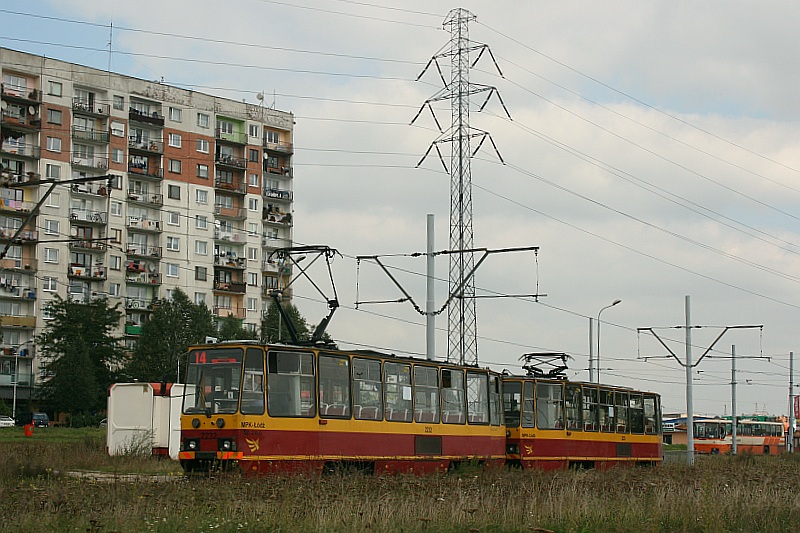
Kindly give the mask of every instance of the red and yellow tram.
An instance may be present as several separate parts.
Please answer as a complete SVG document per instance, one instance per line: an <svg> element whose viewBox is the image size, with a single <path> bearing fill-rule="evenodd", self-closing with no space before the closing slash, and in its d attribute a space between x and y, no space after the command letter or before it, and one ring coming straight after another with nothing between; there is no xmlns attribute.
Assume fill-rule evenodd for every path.
<svg viewBox="0 0 800 533"><path fill-rule="evenodd" d="M759 420L739 418L737 422L737 453L744 453L758 455L776 455L785 452L785 434L786 428L782 422L773 420ZM703 419L694 421L694 448L697 453L706 454L728 454L732 452L733 437L732 432L732 422L728 419Z"/></svg>

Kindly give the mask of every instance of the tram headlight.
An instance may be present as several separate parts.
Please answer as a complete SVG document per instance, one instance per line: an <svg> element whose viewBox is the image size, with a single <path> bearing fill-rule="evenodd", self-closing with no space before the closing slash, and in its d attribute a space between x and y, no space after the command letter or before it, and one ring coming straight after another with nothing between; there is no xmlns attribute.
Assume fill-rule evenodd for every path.
<svg viewBox="0 0 800 533"><path fill-rule="evenodd" d="M190 451L196 451L199 447L199 442L195 439L187 439L186 444L186 449Z"/></svg>
<svg viewBox="0 0 800 533"><path fill-rule="evenodd" d="M192 427L196 429L198 429L199 428L201 424L199 419L197 418L193 418L191 422Z"/></svg>
<svg viewBox="0 0 800 533"><path fill-rule="evenodd" d="M236 449L235 442L231 439L220 439L218 442L218 450L223 451L235 451Z"/></svg>
<svg viewBox="0 0 800 533"><path fill-rule="evenodd" d="M217 429L218 428L222 429L225 425L225 423L224 419L220 418L218 418L216 422Z"/></svg>

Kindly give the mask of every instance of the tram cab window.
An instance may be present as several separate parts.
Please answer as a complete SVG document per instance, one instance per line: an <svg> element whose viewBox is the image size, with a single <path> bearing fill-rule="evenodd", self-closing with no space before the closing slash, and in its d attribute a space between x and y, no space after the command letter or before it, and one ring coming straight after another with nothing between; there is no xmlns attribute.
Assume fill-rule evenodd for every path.
<svg viewBox="0 0 800 533"><path fill-rule="evenodd" d="M627 392L621 392L619 391L614 393L615 397L616 417L616 433L630 433L628 418L628 406L629 400Z"/></svg>
<svg viewBox="0 0 800 533"><path fill-rule="evenodd" d="M517 381L505 381L503 384L503 407L506 427L519 427L520 423L522 392L522 384Z"/></svg>
<svg viewBox="0 0 800 533"><path fill-rule="evenodd" d="M615 405L614 392L609 390L600 389L599 394L600 398L599 409L599 420L601 432L615 432L616 428L615 411Z"/></svg>
<svg viewBox="0 0 800 533"><path fill-rule="evenodd" d="M411 422L413 410L412 399L411 374L411 366L407 364L388 362L384 362L384 371L385 409L386 416L386 420L397 421Z"/></svg>
<svg viewBox="0 0 800 533"><path fill-rule="evenodd" d="M650 395L644 395L644 412L645 434L657 434L660 427L659 418L658 401L657 397ZM724 423L722 426L724 432Z"/></svg>
<svg viewBox="0 0 800 533"><path fill-rule="evenodd" d="M567 421L566 428L570 430L581 430L582 422L581 418L582 412L581 388L577 385L567 385L566 388L565 407L566 419Z"/></svg>
<svg viewBox="0 0 800 533"><path fill-rule="evenodd" d="M538 382L536 388L536 409L537 427L540 429L563 429L564 425L564 406L563 387L561 383L548 383Z"/></svg>
<svg viewBox="0 0 800 533"><path fill-rule="evenodd" d="M267 402L269 415L279 417L311 417L316 416L314 367L312 354L303 352L275 351L269 351L268 356Z"/></svg>
<svg viewBox="0 0 800 533"><path fill-rule="evenodd" d="M642 394L629 394L630 408L629 414L631 426L631 433L638 434L644 434L644 412Z"/></svg>
<svg viewBox="0 0 800 533"><path fill-rule="evenodd" d="M438 372L438 368L419 365L414 365L414 421L420 423L439 423L439 393Z"/></svg>
<svg viewBox="0 0 800 533"><path fill-rule="evenodd" d="M531 428L535 427L535 393L534 382L528 381L524 382L523 397L523 407L521 416L522 428Z"/></svg>
<svg viewBox="0 0 800 533"><path fill-rule="evenodd" d="M489 411L488 390L488 375L484 373L467 372L467 402L468 422L471 424L488 424L489 420L488 411Z"/></svg>
<svg viewBox="0 0 800 533"><path fill-rule="evenodd" d="M213 349L193 350L189 355L189 361L183 409L185 413L201 413L210 414L235 413L239 407L240 385L242 378L242 364L244 352L241 348L215 348Z"/></svg>
<svg viewBox="0 0 800 533"><path fill-rule="evenodd" d="M441 371L442 383L442 394L441 398L442 406L442 422L450 424L462 424L466 421L465 412L464 379L464 371L444 369Z"/></svg>
<svg viewBox="0 0 800 533"><path fill-rule="evenodd" d="M263 350L256 348L248 348L245 356L244 373L240 410L242 414L263 414L265 408L264 393L264 363Z"/></svg>
<svg viewBox="0 0 800 533"><path fill-rule="evenodd" d="M354 415L355 419L372 420L383 420L382 397L381 362L376 360L353 358L353 391Z"/></svg>
<svg viewBox="0 0 800 533"><path fill-rule="evenodd" d="M321 355L318 358L319 394L319 412L321 417L350 418L350 373L349 358L340 356Z"/></svg>
<svg viewBox="0 0 800 533"><path fill-rule="evenodd" d="M598 389L593 387L584 387L582 396L583 402L583 429L586 431L598 431L599 427L598 418Z"/></svg>

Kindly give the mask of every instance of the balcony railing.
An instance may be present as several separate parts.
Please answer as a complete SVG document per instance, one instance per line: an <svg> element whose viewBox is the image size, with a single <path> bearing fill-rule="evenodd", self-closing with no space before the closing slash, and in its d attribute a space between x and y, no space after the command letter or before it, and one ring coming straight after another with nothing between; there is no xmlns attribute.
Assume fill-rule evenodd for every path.
<svg viewBox="0 0 800 533"><path fill-rule="evenodd" d="M153 272L154 273L134 273L126 272L126 282L131 283L151 285L157 285L161 284L161 274Z"/></svg>
<svg viewBox="0 0 800 533"><path fill-rule="evenodd" d="M25 115L8 110L2 110L0 116L0 120L4 124L11 126L19 126L25 129L37 129L41 127L41 120L38 115Z"/></svg>
<svg viewBox="0 0 800 533"><path fill-rule="evenodd" d="M214 256L214 266L221 266L230 268L243 269L246 267L246 259L243 257L236 257L218 256Z"/></svg>
<svg viewBox="0 0 800 533"><path fill-rule="evenodd" d="M160 179L163 178L163 168L154 166L152 167L148 165L142 165L129 163L128 172L136 175L141 176Z"/></svg>
<svg viewBox="0 0 800 533"><path fill-rule="evenodd" d="M0 323L2 323L3 327L13 327L30 328L34 328L36 323L36 316L0 315Z"/></svg>
<svg viewBox="0 0 800 533"><path fill-rule="evenodd" d="M146 310L152 310L152 300L148 300L140 298L136 298L126 297L125 300L125 309Z"/></svg>
<svg viewBox="0 0 800 533"><path fill-rule="evenodd" d="M27 213L34 209L36 205L34 202L30 202L0 198L0 209L5 210L19 212L23 213Z"/></svg>
<svg viewBox="0 0 800 533"><path fill-rule="evenodd" d="M270 165L268 161L264 161L263 165L263 169L266 173L275 174L283 176L291 177L292 175L291 167L282 165L276 166Z"/></svg>
<svg viewBox="0 0 800 533"><path fill-rule="evenodd" d="M29 90L25 87L6 84L0 84L0 89L3 97L9 97L16 100L23 100L27 102L32 102L37 103L41 102L42 95L40 90L34 89Z"/></svg>
<svg viewBox="0 0 800 533"><path fill-rule="evenodd" d="M284 275L290 273L291 271L290 267L286 265L282 265L276 262L265 259L262 263L262 271L268 273L272 273Z"/></svg>
<svg viewBox="0 0 800 533"><path fill-rule="evenodd" d="M71 186L71 191L74 193L86 194L100 196L107 196L109 191L106 185L102 185L97 183L73 183Z"/></svg>
<svg viewBox="0 0 800 533"><path fill-rule="evenodd" d="M93 129L78 127L76 126L72 128L72 139L101 143L109 143L109 132Z"/></svg>
<svg viewBox="0 0 800 533"><path fill-rule="evenodd" d="M160 220L146 219L140 219L139 217L129 216L126 223L126 228L137 230L158 232L162 231L161 222Z"/></svg>
<svg viewBox="0 0 800 533"><path fill-rule="evenodd" d="M72 165L75 166L93 169L106 170L108 169L108 158L102 157L84 157L76 155L72 155Z"/></svg>
<svg viewBox="0 0 800 533"><path fill-rule="evenodd" d="M126 324L125 327L125 334L128 335L140 335L141 333L142 327L141 325L133 324Z"/></svg>
<svg viewBox="0 0 800 533"><path fill-rule="evenodd" d="M247 159L223 154L219 154L215 156L215 162L219 165L225 166L241 170L247 168Z"/></svg>
<svg viewBox="0 0 800 533"><path fill-rule="evenodd" d="M272 151L290 154L293 153L293 144L284 142L268 142L265 138L263 141L263 148Z"/></svg>
<svg viewBox="0 0 800 533"><path fill-rule="evenodd" d="M158 206L163 206L163 194L152 194L147 192L143 192L131 191L129 190L127 194L127 198L129 201L148 204Z"/></svg>
<svg viewBox="0 0 800 533"><path fill-rule="evenodd" d="M68 273L69 277L74 277L86 279L99 280L107 280L107 268L100 266L70 265Z"/></svg>
<svg viewBox="0 0 800 533"><path fill-rule="evenodd" d="M4 259L0 260L0 270L11 269L21 269L25 271L36 272L38 264L36 259L24 257L20 258L11 258L7 257Z"/></svg>
<svg viewBox="0 0 800 533"><path fill-rule="evenodd" d="M232 182L223 179L219 178L215 178L215 187L221 189L225 191L231 192L239 194L246 194L247 190L246 186L244 182L239 180Z"/></svg>
<svg viewBox="0 0 800 533"><path fill-rule="evenodd" d="M13 155L19 157L23 157L39 159L41 154L41 150L40 146L28 143L22 144L9 144L8 142L4 142L2 146L2 153Z"/></svg>
<svg viewBox="0 0 800 533"><path fill-rule="evenodd" d="M74 249L101 252L105 251L108 247L107 243L104 241L97 241L82 239L75 238L71 238L69 242L69 248Z"/></svg>
<svg viewBox="0 0 800 533"><path fill-rule="evenodd" d="M107 224L107 213L103 211L97 211L78 208L70 208L70 217L71 221L87 222L99 224Z"/></svg>
<svg viewBox="0 0 800 533"><path fill-rule="evenodd" d="M245 208L241 207L225 207L221 205L214 205L214 213L216 216L228 218L239 219L243 219L247 218L247 212Z"/></svg>
<svg viewBox="0 0 800 533"><path fill-rule="evenodd" d="M156 111L146 114L133 108L129 108L129 120L163 127L165 122L164 116Z"/></svg>
<svg viewBox="0 0 800 533"><path fill-rule="evenodd" d="M162 248L159 246L143 245L141 244L129 243L126 248L126 254L128 255L148 257L161 257L162 253Z"/></svg>
<svg viewBox="0 0 800 533"><path fill-rule="evenodd" d="M214 284L213 286L214 290L238 293L242 294L246 292L246 284L242 282L229 282L217 280L214 280Z"/></svg>
<svg viewBox="0 0 800 533"><path fill-rule="evenodd" d="M38 232L31 230L23 230L17 237L18 240L25 241L38 241ZM0 228L0 238L5 239L11 239L17 231L11 228Z"/></svg>
<svg viewBox="0 0 800 533"><path fill-rule="evenodd" d="M96 102L92 102L79 98L73 98L72 105L73 111L80 113L86 113L94 115L99 115L108 116L110 113L110 105Z"/></svg>
<svg viewBox="0 0 800 533"><path fill-rule="evenodd" d="M263 196L267 198L280 199L289 201L293 200L293 192L289 190L280 189L274 188L267 188L265 187L263 191Z"/></svg>
<svg viewBox="0 0 800 533"><path fill-rule="evenodd" d="M238 233L227 232L223 232L215 228L214 231L214 239L224 241L238 243L243 243L247 240L242 234Z"/></svg>
<svg viewBox="0 0 800 533"><path fill-rule="evenodd" d="M243 319L246 317L246 308L242 307L222 306L214 306L212 310L213 314L216 316L224 318L225 317L232 316L236 318Z"/></svg>
<svg viewBox="0 0 800 533"><path fill-rule="evenodd" d="M215 138L219 140L240 144L247 144L247 135L242 132L229 132L223 131L219 128L215 128Z"/></svg>
<svg viewBox="0 0 800 533"><path fill-rule="evenodd" d="M159 140L141 140L131 136L128 140L128 145L129 149L153 153L163 153L163 141Z"/></svg>
<svg viewBox="0 0 800 533"><path fill-rule="evenodd" d="M14 285L12 280L8 279L0 282L0 298L27 299L32 300L36 300L36 289Z"/></svg>
<svg viewBox="0 0 800 533"><path fill-rule="evenodd" d="M265 209L263 212L262 221L272 223L288 226L292 224L292 217L291 213L276 212L274 211L271 212Z"/></svg>
<svg viewBox="0 0 800 533"><path fill-rule="evenodd" d="M0 170L0 185L24 186L26 184L35 182L40 179L40 174L32 171L26 172L16 172L9 169Z"/></svg>

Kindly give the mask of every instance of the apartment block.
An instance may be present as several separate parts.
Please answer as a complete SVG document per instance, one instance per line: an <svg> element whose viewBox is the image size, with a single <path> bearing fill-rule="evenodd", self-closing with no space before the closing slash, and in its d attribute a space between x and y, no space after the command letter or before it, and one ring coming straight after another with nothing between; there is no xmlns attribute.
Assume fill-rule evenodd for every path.
<svg viewBox="0 0 800 533"><path fill-rule="evenodd" d="M247 328L258 328L271 291L284 285L291 272L284 265L268 260L273 249L292 245L293 209L293 114L0 47L2 120L0 126L0 249L6 251L0 263L0 398L28 398L36 384L38 364L34 338L48 322L48 304L57 295L84 303L98 297L121 304L126 312L117 332L132 349L156 298L166 298L178 287L197 303L207 304L216 317L236 316Z"/></svg>

